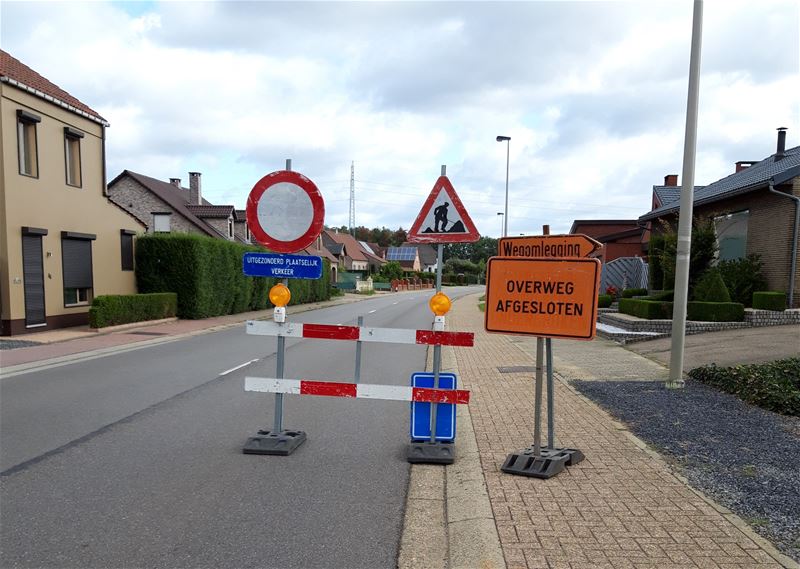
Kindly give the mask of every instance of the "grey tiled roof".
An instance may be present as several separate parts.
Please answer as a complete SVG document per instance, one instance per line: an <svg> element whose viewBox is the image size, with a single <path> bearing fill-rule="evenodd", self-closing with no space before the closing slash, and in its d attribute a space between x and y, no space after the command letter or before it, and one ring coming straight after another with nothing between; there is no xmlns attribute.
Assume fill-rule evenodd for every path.
<svg viewBox="0 0 800 569"><path fill-rule="evenodd" d="M696 206L714 202L761 188L765 187L770 179L800 165L800 146L785 150L785 157L778 161L774 161L774 154L739 172L730 175L704 187L697 187L694 197L694 205ZM640 217L639 221L645 221L669 214L676 213L679 209L679 202L667 203L667 204Z"/></svg>
<svg viewBox="0 0 800 569"><path fill-rule="evenodd" d="M676 201L680 199L681 187L679 186L653 186L653 191L658 198L662 206Z"/></svg>

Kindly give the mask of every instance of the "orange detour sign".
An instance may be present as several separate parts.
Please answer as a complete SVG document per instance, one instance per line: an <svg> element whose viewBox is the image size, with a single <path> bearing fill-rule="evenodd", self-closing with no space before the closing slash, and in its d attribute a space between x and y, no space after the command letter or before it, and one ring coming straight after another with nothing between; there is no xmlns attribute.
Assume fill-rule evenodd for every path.
<svg viewBox="0 0 800 569"><path fill-rule="evenodd" d="M551 235L535 236L505 237L498 240L498 255L504 257L530 257L577 258L587 257L602 246L602 244L588 236L581 234L570 234L566 235Z"/></svg>
<svg viewBox="0 0 800 569"><path fill-rule="evenodd" d="M507 257L493 257L488 260L485 312L485 330L489 332L590 340L595 336L601 265L598 259L554 259Z"/></svg>

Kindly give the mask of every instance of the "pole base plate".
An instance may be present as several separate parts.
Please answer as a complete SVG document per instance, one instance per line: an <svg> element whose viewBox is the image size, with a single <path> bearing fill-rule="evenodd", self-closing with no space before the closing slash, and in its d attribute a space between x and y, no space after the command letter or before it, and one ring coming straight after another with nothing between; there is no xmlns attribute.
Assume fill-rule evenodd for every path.
<svg viewBox="0 0 800 569"><path fill-rule="evenodd" d="M547 458L564 454L568 456L564 466L570 466L575 465L581 462L586 458L580 450L571 448L557 448L541 447L541 456ZM525 452L530 451L530 454L533 454L533 448L528 448Z"/></svg>
<svg viewBox="0 0 800 569"><path fill-rule="evenodd" d="M526 449L517 453L509 454L501 468L502 471L510 474L537 478L542 479L548 479L558 474L565 469L568 455L564 453L551 455L547 457L543 456L536 457L532 452L527 451L531 449Z"/></svg>
<svg viewBox="0 0 800 569"><path fill-rule="evenodd" d="M414 464L453 464L455 460L455 445L451 442L436 441L434 444L429 441L412 441L407 448L407 462Z"/></svg>
<svg viewBox="0 0 800 569"><path fill-rule="evenodd" d="M242 450L243 454L277 455L282 456L288 456L307 440L306 432L293 430L284 430L279 432L275 432L267 430L259 430L257 436L249 437Z"/></svg>

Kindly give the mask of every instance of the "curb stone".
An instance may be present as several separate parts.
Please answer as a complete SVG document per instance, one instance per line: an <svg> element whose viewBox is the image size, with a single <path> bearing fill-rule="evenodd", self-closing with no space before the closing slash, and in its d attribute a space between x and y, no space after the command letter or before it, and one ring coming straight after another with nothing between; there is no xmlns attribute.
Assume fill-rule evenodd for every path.
<svg viewBox="0 0 800 569"><path fill-rule="evenodd" d="M412 464L398 564L398 569L505 569L506 565L488 493L468 406L457 405L457 417L460 433L456 438L456 462L443 469L436 465ZM459 372L453 348L444 348L442 352L441 371ZM432 369L432 350L428 349L428 370Z"/></svg>

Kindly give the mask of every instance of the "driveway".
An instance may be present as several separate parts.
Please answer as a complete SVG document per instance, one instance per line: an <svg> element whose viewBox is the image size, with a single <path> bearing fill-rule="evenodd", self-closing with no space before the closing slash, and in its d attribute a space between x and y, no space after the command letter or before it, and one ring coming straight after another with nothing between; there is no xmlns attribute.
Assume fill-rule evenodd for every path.
<svg viewBox="0 0 800 569"><path fill-rule="evenodd" d="M685 371L704 365L715 363L720 366L730 366L740 364L762 363L792 357L800 357L800 325L776 326L730 330L685 336L684 367ZM670 359L671 338L667 337L654 340L628 344L625 348L667 365Z"/></svg>

